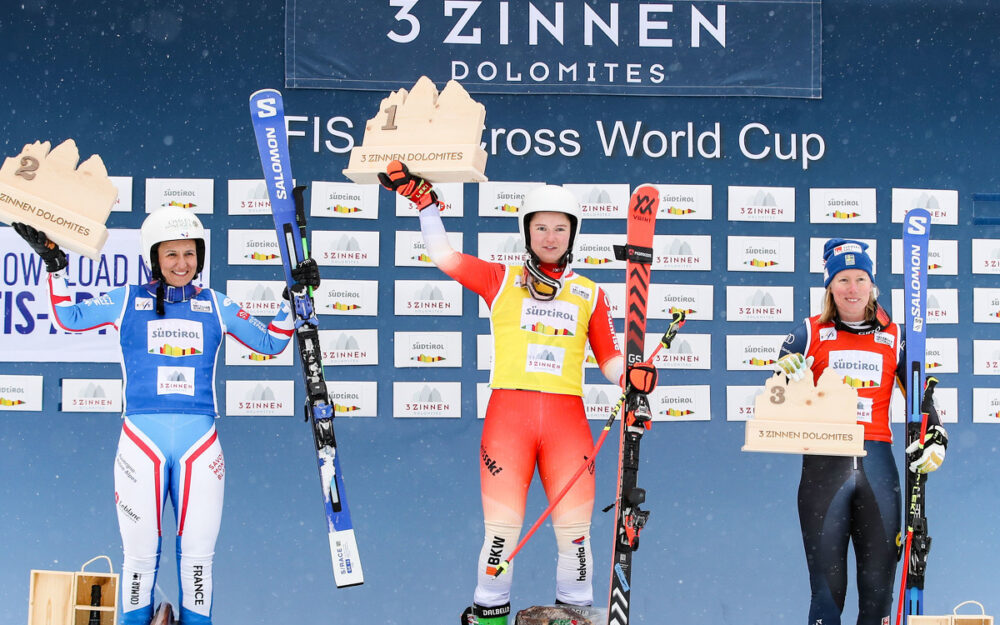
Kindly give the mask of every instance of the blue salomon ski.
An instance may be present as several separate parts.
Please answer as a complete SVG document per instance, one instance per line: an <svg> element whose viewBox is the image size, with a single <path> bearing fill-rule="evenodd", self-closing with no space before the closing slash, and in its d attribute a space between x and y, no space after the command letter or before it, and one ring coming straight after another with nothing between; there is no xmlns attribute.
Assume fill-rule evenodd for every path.
<svg viewBox="0 0 1000 625"><path fill-rule="evenodd" d="M924 496L926 476L909 470L905 450L911 443L921 438L927 426L921 406L924 386L926 331L927 277L931 216L927 210L915 207L905 215L903 232L905 335L907 417L904 456L905 485L904 500L906 533L903 554L897 625L907 621L904 615L923 615L923 590L927 556L931 541L927 529L927 521L924 510Z"/></svg>
<svg viewBox="0 0 1000 625"><path fill-rule="evenodd" d="M333 427L334 410L328 394L322 363L318 324L311 292L300 285L296 288L291 269L309 257L306 241L306 221L301 197L293 198L292 178L282 96L277 90L263 89L250 96L250 111L270 200L287 286L292 299L296 335L304 375L307 398L305 407L306 415L312 426L328 524L328 531L336 585L342 587L362 584L364 579L346 496Z"/></svg>

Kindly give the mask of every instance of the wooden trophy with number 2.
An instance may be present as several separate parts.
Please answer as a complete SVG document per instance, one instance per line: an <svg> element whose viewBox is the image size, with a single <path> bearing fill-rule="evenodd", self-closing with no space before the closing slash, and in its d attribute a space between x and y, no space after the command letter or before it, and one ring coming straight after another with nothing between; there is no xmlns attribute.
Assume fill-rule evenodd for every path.
<svg viewBox="0 0 1000 625"><path fill-rule="evenodd" d="M423 75L410 91L399 89L382 100L378 114L367 122L362 145L352 150L348 167L342 173L354 182L363 184L378 183L377 174L385 171L387 165L394 159L405 163L411 172L433 182L483 182L487 155L480 144L485 118L485 106L473 100L458 82L451 80L439 94L432 80Z"/></svg>
<svg viewBox="0 0 1000 625"><path fill-rule="evenodd" d="M25 223L46 234L47 238L68 250L96 260L108 236L105 223L117 198L117 189L110 180L103 162L96 153L77 167L79 153L74 140L68 139L51 150L49 141L27 144L18 156L7 158L0 169L0 221Z"/></svg>
<svg viewBox="0 0 1000 625"><path fill-rule="evenodd" d="M842 456L864 456L864 426L857 423L857 391L840 380L837 373L828 367L821 375L818 383L814 387L812 371L807 368L803 380L789 381L783 373L777 373L767 380L764 391L756 397L754 417L746 422L746 443L741 450L749 451Z"/></svg>

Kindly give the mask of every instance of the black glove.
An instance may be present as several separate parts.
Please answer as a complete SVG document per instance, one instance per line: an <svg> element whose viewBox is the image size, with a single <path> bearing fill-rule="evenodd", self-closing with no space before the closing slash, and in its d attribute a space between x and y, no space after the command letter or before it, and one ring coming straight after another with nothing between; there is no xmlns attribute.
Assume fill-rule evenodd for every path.
<svg viewBox="0 0 1000 625"><path fill-rule="evenodd" d="M382 186L407 198L420 210L438 202L437 194L432 190L432 183L410 173L406 165L395 159L387 167L387 173L378 173L378 178Z"/></svg>
<svg viewBox="0 0 1000 625"><path fill-rule="evenodd" d="M43 260L49 273L53 273L62 270L69 264L65 253L43 233L24 223L11 223L14 229Z"/></svg>
<svg viewBox="0 0 1000 625"><path fill-rule="evenodd" d="M314 259L310 258L303 261L297 266L291 270L292 277L295 282L293 288L301 286L315 288L319 286L321 281L318 266ZM282 295L283 298L290 301L287 285L283 290Z"/></svg>

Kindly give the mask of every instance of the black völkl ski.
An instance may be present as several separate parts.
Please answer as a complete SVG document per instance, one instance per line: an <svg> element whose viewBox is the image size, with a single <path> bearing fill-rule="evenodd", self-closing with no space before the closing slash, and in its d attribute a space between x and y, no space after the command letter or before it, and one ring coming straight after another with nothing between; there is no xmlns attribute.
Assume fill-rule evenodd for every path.
<svg viewBox="0 0 1000 625"><path fill-rule="evenodd" d="M277 90L263 89L250 96L250 111L270 200L286 280L292 300L296 337L305 380L306 400L306 417L312 426L319 470L324 496L330 545L336 585L342 587L362 584L364 579L343 482L333 425L334 411L327 389L322 363L318 324L311 292L301 286L293 288L292 268L308 258L304 207L300 193L293 199L292 180L282 96Z"/></svg>
<svg viewBox="0 0 1000 625"><path fill-rule="evenodd" d="M637 487L637 477L640 441L645 430L649 428L651 417L648 401L644 394L633 391L627 394L625 417L621 420L620 439L619 474L615 506L615 535L609 598L608 625L628 625L629 618L632 553L638 548L640 532L649 515L639 507L645 500L645 490ZM659 201L658 189L650 185L642 185L632 193L628 209L627 244L616 249L616 256L626 261L626 369L644 360L644 348L648 294L652 259L652 246Z"/></svg>

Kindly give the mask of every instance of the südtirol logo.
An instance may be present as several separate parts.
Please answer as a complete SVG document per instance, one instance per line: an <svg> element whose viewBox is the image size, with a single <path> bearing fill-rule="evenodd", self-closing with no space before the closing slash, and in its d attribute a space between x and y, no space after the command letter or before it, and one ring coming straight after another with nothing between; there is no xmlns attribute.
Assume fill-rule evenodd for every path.
<svg viewBox="0 0 1000 625"><path fill-rule="evenodd" d="M527 350L526 371L532 373L537 372L558 375L562 374L565 351L564 349L552 346L533 344L529 343Z"/></svg>
<svg viewBox="0 0 1000 625"><path fill-rule="evenodd" d="M200 322L178 319L150 320L147 325L147 353L173 357L195 356L202 354L204 349L203 340L203 327Z"/></svg>
<svg viewBox="0 0 1000 625"><path fill-rule="evenodd" d="M557 300L542 302L526 297L522 302L520 329L534 333L549 336L574 336L576 332L579 308L574 304Z"/></svg>
<svg viewBox="0 0 1000 625"><path fill-rule="evenodd" d="M280 252L277 241L264 240L249 238L243 242L244 247L243 258L247 259L254 262L265 262L276 259L280 257Z"/></svg>
<svg viewBox="0 0 1000 625"><path fill-rule="evenodd" d="M335 191L327 194L325 206L325 210L330 213L336 215L347 215L362 212L362 208L363 200L360 194L347 192Z"/></svg>
<svg viewBox="0 0 1000 625"><path fill-rule="evenodd" d="M417 340L409 347L409 360L420 363L431 364L441 362L447 360L447 347L443 344L435 341Z"/></svg>
<svg viewBox="0 0 1000 625"><path fill-rule="evenodd" d="M524 200L525 193L501 191L496 194L496 196L491 204L492 209L498 213L514 215L518 214L520 207Z"/></svg>
<svg viewBox="0 0 1000 625"><path fill-rule="evenodd" d="M883 359L880 354L870 352L854 350L845 350L841 351L831 351L828 360L828 366L841 376L844 383L856 389L870 388L880 386L882 378Z"/></svg>

